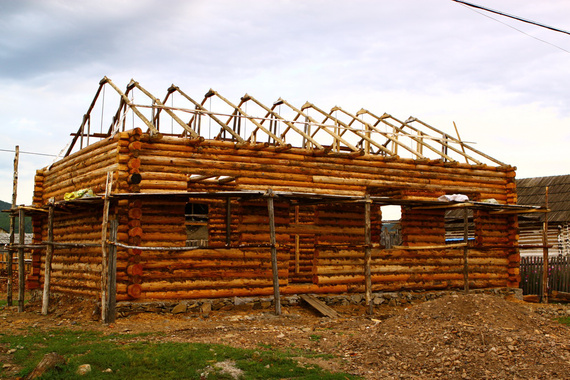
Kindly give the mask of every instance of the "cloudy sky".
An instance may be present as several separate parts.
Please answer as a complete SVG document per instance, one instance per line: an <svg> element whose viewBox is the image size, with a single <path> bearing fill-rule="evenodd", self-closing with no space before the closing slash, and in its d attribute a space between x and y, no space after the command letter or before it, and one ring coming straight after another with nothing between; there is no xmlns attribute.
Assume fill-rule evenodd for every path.
<svg viewBox="0 0 570 380"><path fill-rule="evenodd" d="M245 1L121 0L73 1L55 0L19 1L1 0L0 7L0 125L3 137L0 142L0 200L11 201L13 154L15 144L24 152L57 155L71 139L69 135L77 130L101 80L106 75L123 89L132 77L160 99L172 82L199 101L211 87L235 103L247 92L269 105L281 96L298 107L308 100L325 110L337 105L353 112L363 107L379 114L386 112L402 120L412 115L453 135L455 121L463 140L474 142L477 149L518 168L518 177L570 174L568 148L570 144L570 36L463 6L450 0L353 1L317 0L289 1ZM570 3L566 0L472 0L477 4L570 31ZM53 162L53 157L21 153L18 203L30 204L34 171Z"/></svg>

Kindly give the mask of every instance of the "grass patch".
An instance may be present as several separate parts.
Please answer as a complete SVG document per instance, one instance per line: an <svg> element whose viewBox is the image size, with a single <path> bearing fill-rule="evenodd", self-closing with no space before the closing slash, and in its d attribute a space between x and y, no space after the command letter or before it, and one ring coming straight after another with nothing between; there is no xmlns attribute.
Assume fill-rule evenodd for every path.
<svg viewBox="0 0 570 380"><path fill-rule="evenodd" d="M126 378L147 379L199 379L207 372L210 379L230 379L233 377L216 367L216 363L229 363L243 372L242 379L267 379L276 378L313 379L357 379L349 374L331 373L315 366L305 367L292 358L293 353L265 349L255 350L239 349L221 345L163 342L154 341L155 335L125 335L119 334L105 335L97 332L85 331L55 330L47 332L39 332L31 330L21 335L0 334L0 344L8 349L18 349L13 354L13 363L23 369L16 375L24 377L29 374L46 353L57 352L65 357L66 363L63 367L54 369L44 375L42 379L72 379L76 378L89 379L122 379ZM76 375L75 372L80 364L91 364L92 372L85 376ZM6 376L4 370L0 369L0 377ZM109 367L113 373L103 373Z"/></svg>
<svg viewBox="0 0 570 380"><path fill-rule="evenodd" d="M313 334L311 335L310 335L309 339L312 341L317 341L315 342L321 341L319 340L323 337L321 335L317 334Z"/></svg>
<svg viewBox="0 0 570 380"><path fill-rule="evenodd" d="M568 317L562 317L558 318L558 322L566 325L570 326L570 316L566 316Z"/></svg>

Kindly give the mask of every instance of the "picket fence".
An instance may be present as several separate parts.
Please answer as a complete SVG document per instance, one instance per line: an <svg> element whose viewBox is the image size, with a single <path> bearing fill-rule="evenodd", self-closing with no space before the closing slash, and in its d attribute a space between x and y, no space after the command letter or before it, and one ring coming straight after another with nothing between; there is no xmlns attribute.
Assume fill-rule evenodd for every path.
<svg viewBox="0 0 570 380"><path fill-rule="evenodd" d="M520 267L521 281L521 287L523 291L523 295L538 295L542 296L542 284L543 256L528 256L526 257L521 257ZM548 269L549 282L548 280L548 287L549 291L570 292L570 257L566 256L554 256L549 258Z"/></svg>

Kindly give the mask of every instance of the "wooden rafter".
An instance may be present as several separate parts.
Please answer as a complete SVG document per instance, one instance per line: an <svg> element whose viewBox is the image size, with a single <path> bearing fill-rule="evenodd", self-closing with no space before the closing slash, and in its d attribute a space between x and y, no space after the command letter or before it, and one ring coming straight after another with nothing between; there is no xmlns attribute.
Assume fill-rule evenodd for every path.
<svg viewBox="0 0 570 380"><path fill-rule="evenodd" d="M459 140L448 134L438 130L434 128L431 129L441 134L441 137L438 138L429 136L422 138L422 141L437 141L441 146L442 152L446 155L445 159L454 160L447 155L448 151L451 150L463 156L468 160L472 160L477 164L481 164L481 162L472 157L468 155L463 151L461 151L449 143L451 141L460 145L464 144ZM420 122L416 118L412 117L403 122L391 116L392 119L396 121L417 133L421 133L423 132L409 123L416 121ZM425 143L424 146L429 146L429 144Z"/></svg>
<svg viewBox="0 0 570 380"><path fill-rule="evenodd" d="M261 130L273 139L277 143L282 146L287 146L290 148L291 146L286 143L280 138L260 124L257 120L246 113L240 106L247 100L242 99L239 105L235 105L228 100L217 92L213 91L214 95L223 101L235 110L234 115L233 113L228 122L239 113L252 122L257 128ZM253 140L253 133L248 140L253 143L256 140Z"/></svg>
<svg viewBox="0 0 570 380"><path fill-rule="evenodd" d="M77 132L74 136L67 151L66 152L65 157L67 157L71 152L73 148L80 136L82 141L84 134L84 128L90 117L91 112L93 109L105 84L106 84L109 79L105 77L99 82L99 86L93 99L86 113L83 117L83 120Z"/></svg>
<svg viewBox="0 0 570 380"><path fill-rule="evenodd" d="M418 159L425 159L425 157L419 150L415 150L402 142L396 137L398 136L396 133L392 134L387 133L377 128L378 123L379 124L389 115L385 114L379 117L367 110L362 109L355 114L358 115L367 114L377 119L376 123L372 125L368 123L366 123L362 120L357 118L357 116L354 116L359 122L364 123L373 131L381 135L388 140L382 146L386 146L391 141L395 147L400 146L414 155ZM392 155L397 155L397 150L396 148L392 151ZM387 124L392 127L394 126Z"/></svg>
<svg viewBox="0 0 570 380"><path fill-rule="evenodd" d="M359 153L363 151L354 146L337 134L329 129L326 125L323 125L319 123L307 114L302 111L305 108L309 107L310 103L305 103L301 110L298 109L286 101L282 100L283 104L287 106L297 113L296 120L300 116L302 116L311 123L317 127L314 133L311 134L312 139L320 129L321 130L327 133L331 136L337 141L341 142L347 147L354 152Z"/></svg>
<svg viewBox="0 0 570 380"><path fill-rule="evenodd" d="M229 139L236 142L236 147L246 145L252 149L265 149L270 146L277 151L292 149L292 142L305 149L315 150L315 154L328 154L332 152L351 155L376 154L392 157L399 157L398 151L415 159L424 160L433 157L451 162L457 162L457 157L472 165L482 165L485 160L501 166L505 164L474 148L460 139L456 129L457 137L446 133L422 121L412 117L402 121L386 113L378 116L367 110L363 109L353 114L335 106L328 112L307 101L299 110L281 97L270 108L246 93L236 105L212 89L207 92L200 104L174 85L170 86L162 101L154 96L133 79L123 92L106 76L99 82L99 87L77 132L72 134L73 138L65 156L71 153L78 141L84 146L84 139L95 138L109 137L121 127L124 132L127 112L131 110L147 127L151 135L159 133L160 116L167 115L181 127L180 137L189 137L197 143L204 140L201 133L202 120L208 118L218 124L220 129L213 139L221 139L229 133ZM97 102L104 98L104 88L108 84L119 96L118 107L106 132L96 133L91 132L91 114ZM212 97L219 99L233 110L229 115L207 109L204 104ZM193 105L192 109L167 106L167 102L176 92ZM140 91L151 101L152 105L134 104L129 94L136 89ZM252 102L263 110L261 114L246 111L247 102ZM293 117L285 119L276 108L282 105L288 108L287 113ZM144 107L153 110L150 121L139 111ZM318 114L324 118L319 122L309 115L308 109L312 109ZM191 115L187 123L179 117L182 112ZM244 121L249 121L248 126L247 137L242 129ZM325 142L332 138L332 143L325 145L318 139L326 135ZM369 115L373 120L366 121L363 115ZM391 130L386 131L382 124Z"/></svg>
<svg viewBox="0 0 570 380"><path fill-rule="evenodd" d="M346 132L350 132L359 137L363 141L378 148L380 150L386 153L391 154L392 152L388 149L378 142L372 139L370 135L362 131L352 127L343 122L332 115L334 111L342 111L341 107L334 107L328 114L324 111L314 105L311 105L311 108L315 109L316 111L325 115L330 119L334 121L338 124L345 128L341 135L342 136Z"/></svg>
<svg viewBox="0 0 570 380"><path fill-rule="evenodd" d="M107 82L120 96L123 101L137 116L142 121L143 121L148 128L152 133L158 133L155 127L138 109L130 100L127 95L120 90L109 78ZM134 86L135 81L131 81L128 86L131 90Z"/></svg>
<svg viewBox="0 0 570 380"><path fill-rule="evenodd" d="M394 118L390 115L384 114L381 118L369 111L365 110L365 113L377 119L378 123L382 123L392 128L398 134L400 134L413 140L418 144L422 146L427 148L440 156L445 160L454 161L452 157L426 143L424 137L420 138L414 135L407 133L404 129L407 125ZM410 151L414 151L418 157L423 157L423 155L406 144L404 144L395 139L390 140L397 142L397 144L405 148ZM388 117L389 118L401 124L401 127L398 126L387 121Z"/></svg>
<svg viewBox="0 0 570 380"><path fill-rule="evenodd" d="M186 99L190 101L196 108L200 112L194 113L192 118L188 124L192 124L192 120L195 120L195 117L199 119L199 115L203 114L207 115L225 130L233 136L238 142L245 143L245 141L240 135L235 133L232 129L213 114L208 111L203 105L209 97L210 92L207 93L204 99L202 104L198 103L185 93L178 87L173 85L172 88Z"/></svg>
<svg viewBox="0 0 570 380"><path fill-rule="evenodd" d="M250 100L262 108L267 112L266 117L271 116L287 125L287 130L282 133L281 138L285 141L286 132L290 129L301 135L301 136L309 141L318 149L326 150L325 148L310 136L300 129L295 126L292 122L288 121L283 118L277 113L274 110L277 105L281 104L282 99L280 99L274 103L273 108L269 108L250 95L246 94L242 99ZM253 133L257 132L255 129Z"/></svg>
<svg viewBox="0 0 570 380"><path fill-rule="evenodd" d="M505 166L506 164L480 151L466 144L462 141L451 136L446 134L443 132L416 118L414 118L414 121L419 123L432 130L438 133L447 135L464 149L466 149L479 155L501 166ZM465 157L470 159L474 161L478 161L473 158L465 154ZM459 153L462 152L453 149Z"/></svg>
<svg viewBox="0 0 570 380"><path fill-rule="evenodd" d="M133 81L133 85L151 99L152 99L153 103L157 105L159 109L164 109L165 112L170 116L185 130L189 133L192 138L196 138L201 137L197 133L184 122L175 114L169 109L165 107L161 101L141 86L140 86L138 82ZM154 129L158 132L158 129L153 125Z"/></svg>

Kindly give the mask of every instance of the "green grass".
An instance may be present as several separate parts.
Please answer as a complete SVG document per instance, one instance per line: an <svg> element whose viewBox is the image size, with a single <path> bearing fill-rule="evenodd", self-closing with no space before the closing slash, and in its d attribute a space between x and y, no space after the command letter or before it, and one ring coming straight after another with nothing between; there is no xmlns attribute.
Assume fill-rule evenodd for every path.
<svg viewBox="0 0 570 380"><path fill-rule="evenodd" d="M319 340L323 337L321 335L317 334L311 334L309 338L312 341L317 341L315 342L321 341Z"/></svg>
<svg viewBox="0 0 570 380"><path fill-rule="evenodd" d="M297 351L283 352L264 347L257 350L239 349L221 345L187 343L157 342L157 335L150 334L142 335L104 335L100 333L88 331L55 330L47 332L40 332L30 329L21 335L12 335L0 332L0 344L7 349L18 349L13 355L13 362L23 369L16 375L27 376L47 352L57 352L65 357L66 363L63 367L54 369L44 375L42 379L72 379L76 378L89 379L123 379L127 378L146 379L200 379L201 374L216 363L228 360L235 362L235 366L244 372L243 379L269 379L273 378L312 379L355 379L356 377L346 374L330 373L313 365L305 367L292 358L304 354ZM91 364L92 372L84 376L75 375L75 370L82 364ZM212 379L231 379L231 376L214 369L208 377ZM5 371L0 368L0 377L6 377ZM112 373L103 373L106 368L112 369ZM311 357L311 353L305 353L306 357Z"/></svg>
<svg viewBox="0 0 570 380"><path fill-rule="evenodd" d="M564 317L558 318L558 322L566 325L570 326L570 316L566 317Z"/></svg>

